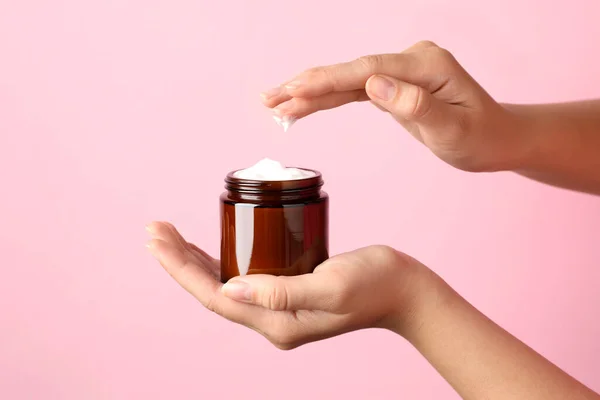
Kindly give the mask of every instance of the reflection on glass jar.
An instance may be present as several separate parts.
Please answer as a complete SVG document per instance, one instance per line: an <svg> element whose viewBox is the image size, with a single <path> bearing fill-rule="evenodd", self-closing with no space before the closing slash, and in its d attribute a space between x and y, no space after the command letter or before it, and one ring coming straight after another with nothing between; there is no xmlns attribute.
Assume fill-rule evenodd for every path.
<svg viewBox="0 0 600 400"><path fill-rule="evenodd" d="M225 180L227 191L221 195L221 281L225 282L235 276L250 274L297 275L312 272L314 268L328 258L328 195L322 191L323 181L321 174L317 171L312 171L316 175L309 178L283 181L262 181L236 178L233 172L228 174Z"/></svg>

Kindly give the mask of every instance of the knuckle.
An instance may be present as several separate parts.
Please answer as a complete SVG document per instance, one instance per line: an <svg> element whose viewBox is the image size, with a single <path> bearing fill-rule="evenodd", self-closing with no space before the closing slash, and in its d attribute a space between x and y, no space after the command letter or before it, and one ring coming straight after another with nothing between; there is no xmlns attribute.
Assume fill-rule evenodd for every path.
<svg viewBox="0 0 600 400"><path fill-rule="evenodd" d="M432 41L428 40L421 40L415 45L419 47L420 48L424 48L422 49L433 47L438 47L437 44Z"/></svg>
<svg viewBox="0 0 600 400"><path fill-rule="evenodd" d="M400 253L394 248L390 246L386 245L374 245L369 247L370 251L377 257L378 261L385 263L391 263L396 261L399 257Z"/></svg>
<svg viewBox="0 0 600 400"><path fill-rule="evenodd" d="M323 66L317 66L309 69L304 72L303 75L316 76L324 74L327 74L327 68Z"/></svg>
<svg viewBox="0 0 600 400"><path fill-rule="evenodd" d="M381 55L368 55L366 56L362 56L355 60L361 66L368 71L372 71L377 70L378 67L382 64L383 60Z"/></svg>
<svg viewBox="0 0 600 400"><path fill-rule="evenodd" d="M378 244L380 245L373 245L369 248L380 253L386 254L391 252L395 252L395 249L388 245Z"/></svg>
<svg viewBox="0 0 600 400"><path fill-rule="evenodd" d="M322 82L326 84L331 91L338 83L339 67L336 65L331 65L329 66L320 66L314 67L306 71L303 75L305 75L308 81L315 82Z"/></svg>
<svg viewBox="0 0 600 400"><path fill-rule="evenodd" d="M331 74L330 67L322 66L316 66L303 71L301 74L297 75L295 79L298 79L310 81L320 80L329 78Z"/></svg>
<svg viewBox="0 0 600 400"><path fill-rule="evenodd" d="M452 66L457 62L451 52L446 49L437 46L435 47L426 48L428 52L430 52L436 63L440 63L445 66Z"/></svg>
<svg viewBox="0 0 600 400"><path fill-rule="evenodd" d="M276 281L276 283L273 287L271 291L267 291L265 294L266 298L263 299L262 303L268 308L275 311L281 311L286 310L289 303L288 294L285 286Z"/></svg>

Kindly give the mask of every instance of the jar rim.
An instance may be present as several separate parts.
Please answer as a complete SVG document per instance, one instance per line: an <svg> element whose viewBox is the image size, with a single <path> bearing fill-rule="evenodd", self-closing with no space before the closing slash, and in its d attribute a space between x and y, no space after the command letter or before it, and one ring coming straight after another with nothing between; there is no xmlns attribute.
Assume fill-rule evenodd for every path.
<svg viewBox="0 0 600 400"><path fill-rule="evenodd" d="M267 192L287 192L311 190L317 190L321 188L324 183L321 172L317 170L306 168L294 167L305 171L314 173L314 176L299 179L285 180L259 180L234 177L235 173L242 169L235 170L228 173L225 178L225 189L240 192L254 193Z"/></svg>

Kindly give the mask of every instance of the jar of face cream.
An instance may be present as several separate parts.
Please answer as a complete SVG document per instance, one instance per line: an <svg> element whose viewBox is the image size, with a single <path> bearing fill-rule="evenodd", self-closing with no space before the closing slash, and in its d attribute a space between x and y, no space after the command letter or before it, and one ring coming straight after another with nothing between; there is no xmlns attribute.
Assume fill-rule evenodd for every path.
<svg viewBox="0 0 600 400"><path fill-rule="evenodd" d="M321 174L314 170L284 167L278 162L266 159L247 169L230 172L225 178L226 190L220 197L221 227L221 282L227 282L231 277L250 274L297 275L312 272L316 267L328 258L328 195L322 191L323 181Z"/></svg>

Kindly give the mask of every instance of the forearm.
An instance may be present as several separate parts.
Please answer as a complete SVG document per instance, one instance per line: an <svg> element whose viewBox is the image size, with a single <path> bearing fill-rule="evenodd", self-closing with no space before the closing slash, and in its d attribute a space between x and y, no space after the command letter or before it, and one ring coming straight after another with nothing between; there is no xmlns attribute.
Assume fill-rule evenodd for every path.
<svg viewBox="0 0 600 400"><path fill-rule="evenodd" d="M436 369L464 399L531 400L559 400L600 399L598 395L580 383L483 315L439 278L431 278L434 283L423 289L422 300L418 300L411 322L399 331Z"/></svg>
<svg viewBox="0 0 600 400"><path fill-rule="evenodd" d="M557 104L535 105L504 105L516 118L519 128L527 138L524 142L527 147L526 156L514 172L542 182L561 187L600 195L600 100L586 101Z"/></svg>

